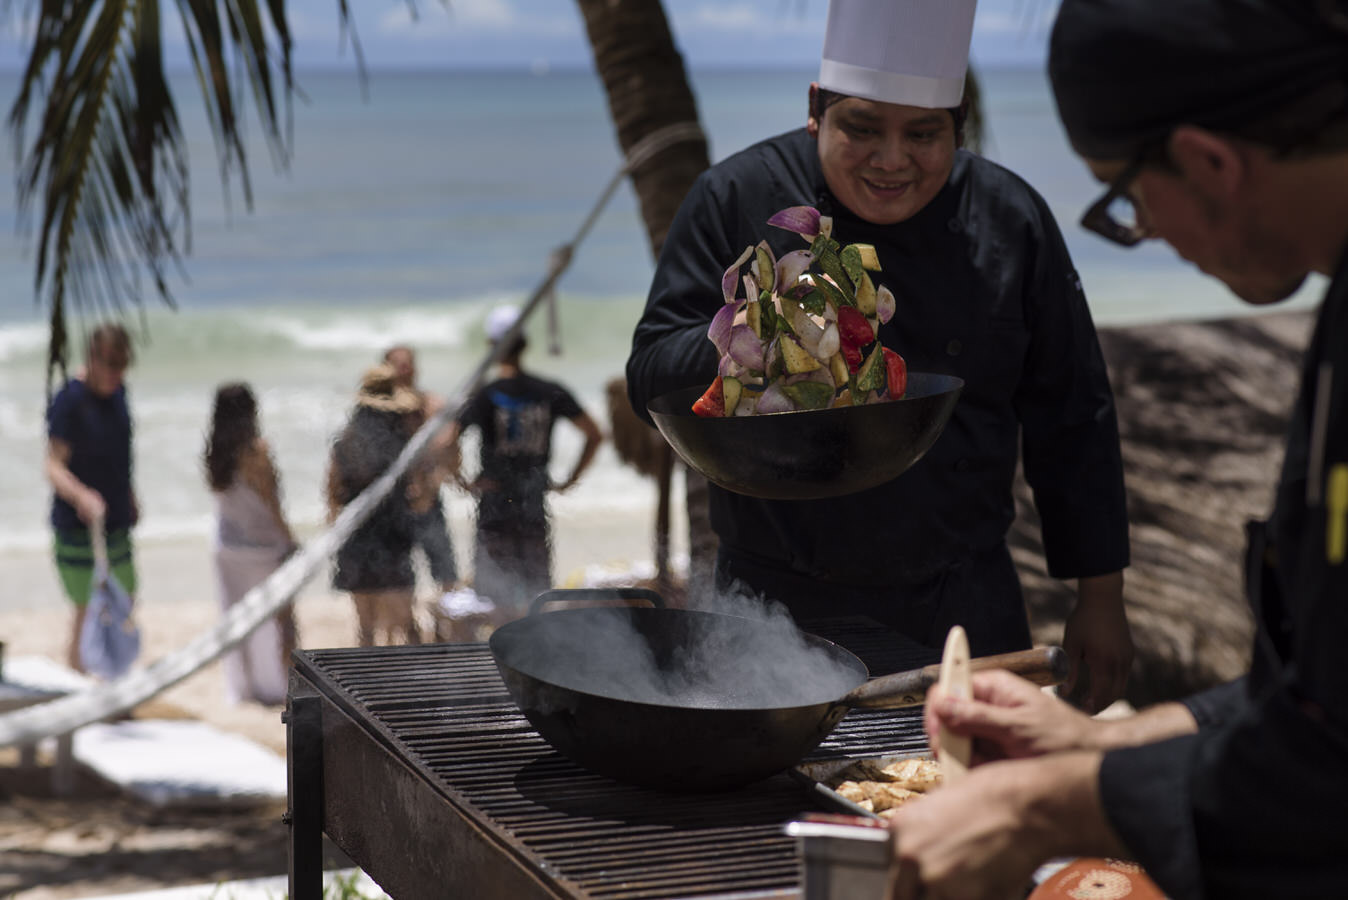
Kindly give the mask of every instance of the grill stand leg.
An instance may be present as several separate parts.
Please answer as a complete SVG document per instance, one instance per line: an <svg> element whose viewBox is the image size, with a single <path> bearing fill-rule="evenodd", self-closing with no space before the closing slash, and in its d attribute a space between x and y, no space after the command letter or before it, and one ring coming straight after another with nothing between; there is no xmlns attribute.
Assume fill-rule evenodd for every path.
<svg viewBox="0 0 1348 900"><path fill-rule="evenodd" d="M292 690L286 714L287 734L288 813L289 835L289 897L293 900L322 900L323 777L321 701L316 695L297 695Z"/></svg>

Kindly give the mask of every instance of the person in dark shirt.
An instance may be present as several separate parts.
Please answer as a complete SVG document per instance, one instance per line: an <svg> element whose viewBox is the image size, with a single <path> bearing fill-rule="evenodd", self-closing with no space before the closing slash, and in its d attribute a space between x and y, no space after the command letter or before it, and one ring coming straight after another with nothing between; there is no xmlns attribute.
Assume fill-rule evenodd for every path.
<svg viewBox="0 0 1348 900"><path fill-rule="evenodd" d="M1005 672L975 676L973 700L934 699L928 710L928 731L939 736L940 726L975 737L976 754L991 761L894 817L896 898L1018 896L1036 864L1067 853L1136 859L1170 899L1348 897L1348 832L1340 817L1348 802L1348 421L1348 17L1343 4L1229 0L1064 0L1053 30L1049 66L1060 115L1074 148L1106 187L1082 224L1125 246L1158 236L1250 304L1273 304L1292 294L1312 271L1331 278L1305 358L1271 517L1248 525L1247 588L1256 626L1250 671L1235 682L1116 721L1090 721Z"/></svg>
<svg viewBox="0 0 1348 900"><path fill-rule="evenodd" d="M499 621L519 616L538 594L552 587L551 532L545 498L549 491L565 492L575 485L593 460L603 438L600 429L565 387L525 372L520 360L527 343L523 336L510 336L520 314L514 306L494 309L485 326L491 342L512 341L499 360L498 377L480 389L460 411L451 431L455 441L461 431L477 427L481 440L479 473L472 482L465 482L456 467L453 477L478 498L473 589L497 606ZM553 425L561 418L571 422L583 433L585 444L567 481L554 484L549 474Z"/></svg>
<svg viewBox="0 0 1348 900"><path fill-rule="evenodd" d="M93 588L94 554L90 528L104 529L110 571L133 601L138 587L130 532L138 518L138 506L133 485L132 424L123 377L133 360L132 340L120 324L103 324L89 335L85 366L52 398L47 415L47 448L45 471L54 493L50 519L54 532L54 555L62 587L75 609L67 663L78 671L84 671L79 652L79 636Z"/></svg>
<svg viewBox="0 0 1348 900"><path fill-rule="evenodd" d="M835 3L831 7L820 83L810 85L807 127L759 142L714 166L699 178L683 202L665 241L627 365L630 400L643 417L649 400L676 389L712 383L719 362L707 326L723 304L721 275L746 247L766 239L776 257L804 247L798 235L765 224L782 208L806 204L832 216L835 240L874 244L882 269L871 276L897 296L897 311L878 331L879 342L903 355L910 371L956 375L966 382L950 422L930 450L909 471L881 487L831 500L765 501L710 487L710 519L719 538L718 583L783 603L796 618L865 614L931 647L940 647L951 625L963 625L976 656L1023 649L1032 643L1020 582L1005 538L1016 514L1012 490L1018 461L1034 493L1050 575L1077 581L1078 599L1062 638L1072 663L1071 691L1091 685L1082 702L1099 709L1121 696L1133 653L1121 593L1129 552L1121 458L1112 393L1082 286L1050 211L1041 197L1015 174L960 147L966 106L961 99L968 44L933 61L956 69L943 79L941 97L927 98L932 78L915 81L852 52L847 41L929 40L909 25L907 4ZM880 86L852 85L845 76L860 65ZM894 48L887 61L917 61L922 47ZM928 13L972 14L972 3L952 2Z"/></svg>

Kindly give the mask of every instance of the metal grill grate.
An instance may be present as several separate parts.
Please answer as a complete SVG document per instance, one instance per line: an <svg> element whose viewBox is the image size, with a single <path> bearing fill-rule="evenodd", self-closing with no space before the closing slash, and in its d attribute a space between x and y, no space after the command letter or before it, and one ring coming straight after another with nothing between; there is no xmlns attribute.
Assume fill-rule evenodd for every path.
<svg viewBox="0 0 1348 900"><path fill-rule="evenodd" d="M412 647L311 651L300 654L298 671L357 722L363 723L394 757L421 773L428 794L440 793L479 825L495 832L507 849L565 895L600 898L792 896L799 888L799 866L793 841L782 832L782 824L816 807L797 783L783 776L720 794L668 794L623 785L591 774L557 754L531 727L505 691L488 648L478 644L440 644ZM877 755L925 748L918 710L851 712L810 759ZM938 654L865 624L840 622L832 627L810 622L810 631L848 644L876 675L931 663ZM362 776L377 787L380 772L365 771Z"/></svg>

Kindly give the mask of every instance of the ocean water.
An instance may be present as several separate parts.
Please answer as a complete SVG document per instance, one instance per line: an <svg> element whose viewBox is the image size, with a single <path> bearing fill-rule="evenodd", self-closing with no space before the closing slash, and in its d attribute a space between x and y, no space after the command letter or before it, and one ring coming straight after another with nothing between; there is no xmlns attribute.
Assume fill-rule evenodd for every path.
<svg viewBox="0 0 1348 900"><path fill-rule="evenodd" d="M260 396L263 426L281 469L288 515L301 529L322 523L321 485L328 443L346 416L360 372L392 344L408 343L418 351L423 387L453 395L485 350L480 323L494 304L523 301L546 272L548 254L573 234L621 162L602 87L590 72L510 73L372 72L364 94L354 71L302 72L294 116L294 157L288 171L274 166L254 121L249 123L253 209L246 209L236 175L223 192L211 140L191 82L182 79L178 96L193 169L192 251L175 286L176 312L149 295L129 319L142 343L128 379L136 425L136 479L143 512L140 541L208 534L212 507L201 473L200 454L214 388L224 380L249 380ZM1101 324L1242 314L1240 303L1159 245L1123 252L1080 230L1074 222L1100 188L1066 147L1042 73L1035 71L983 71L991 139L985 154L1020 173L1046 197L1063 230ZM533 319L526 366L567 383L596 418L606 421L604 384L621 373L653 265L634 196L624 183L580 248L558 291L562 355L549 356L542 314ZM43 548L50 495L42 473L45 321L32 292L34 240L15 221L13 158L5 154L0 166L0 551ZM713 160L803 122L809 71L692 73ZM559 519L578 523L650 507L653 491L605 446L582 485L553 503ZM579 450L579 437L563 424L556 435L555 471L563 475ZM0 74L0 98L14 96L15 76ZM1313 284L1293 302L1310 305L1321 288ZM74 318L76 334L93 320Z"/></svg>

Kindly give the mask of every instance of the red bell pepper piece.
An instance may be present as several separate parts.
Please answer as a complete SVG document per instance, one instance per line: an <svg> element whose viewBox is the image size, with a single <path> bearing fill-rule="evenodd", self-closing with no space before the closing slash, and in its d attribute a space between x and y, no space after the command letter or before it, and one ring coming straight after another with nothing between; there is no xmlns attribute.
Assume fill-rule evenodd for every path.
<svg viewBox="0 0 1348 900"><path fill-rule="evenodd" d="M898 353L886 347L882 349L887 375L887 392L890 400L900 399L906 391L907 373L906 363Z"/></svg>
<svg viewBox="0 0 1348 900"><path fill-rule="evenodd" d="M848 367L849 372L856 373L859 369L863 361L863 354L860 348L851 344L844 342L840 342L840 349L843 354Z"/></svg>
<svg viewBox="0 0 1348 900"><path fill-rule="evenodd" d="M718 375L707 390L692 406L692 410L696 415L704 417L723 417L725 412L724 394L722 377Z"/></svg>
<svg viewBox="0 0 1348 900"><path fill-rule="evenodd" d="M867 346L875 341L875 334L869 322L861 312L854 307L844 306L838 309L837 325L841 344L859 348Z"/></svg>

